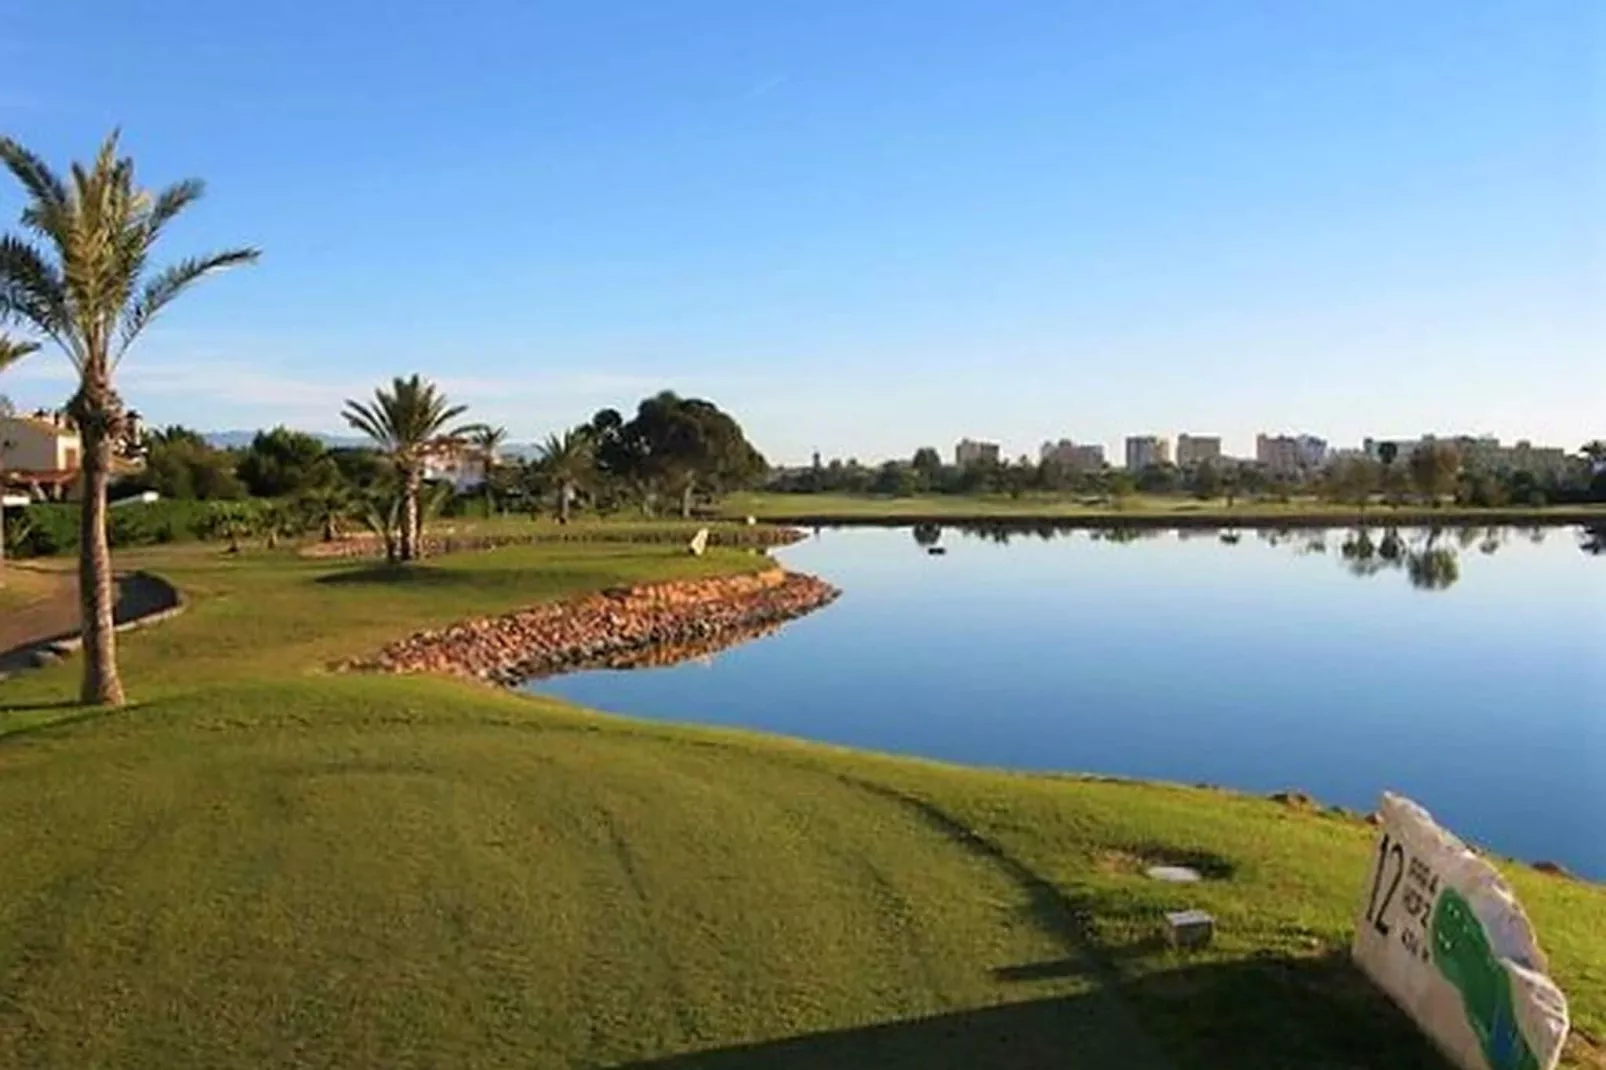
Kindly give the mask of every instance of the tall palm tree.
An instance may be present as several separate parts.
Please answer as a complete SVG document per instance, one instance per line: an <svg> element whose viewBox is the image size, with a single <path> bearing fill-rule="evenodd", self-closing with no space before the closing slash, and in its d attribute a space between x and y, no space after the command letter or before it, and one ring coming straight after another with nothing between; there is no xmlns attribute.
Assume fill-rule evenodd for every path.
<svg viewBox="0 0 1606 1070"><path fill-rule="evenodd" d="M0 332L0 373L40 347L36 343L13 339ZM4 569L5 562L4 502L0 502L0 570ZM7 442L0 440L0 499L4 498L3 462L5 453L10 446Z"/></svg>
<svg viewBox="0 0 1606 1070"><path fill-rule="evenodd" d="M447 427L467 410L465 405L451 405L435 385L416 374L408 379L394 378L391 389L376 388L373 403L365 404L348 399L343 415L350 425L373 439L379 449L389 457L401 481L401 504L399 558L407 562L418 556L422 524L420 497L425 459L430 451L462 438L468 427Z"/></svg>
<svg viewBox="0 0 1606 1070"><path fill-rule="evenodd" d="M550 480L557 486L559 494L559 523L568 523L573 499L577 490L588 478L592 471L593 459L592 441L590 436L578 430L571 430L558 434L550 435L540 447L540 462Z"/></svg>
<svg viewBox="0 0 1606 1070"><path fill-rule="evenodd" d="M126 430L126 413L112 383L113 373L135 340L166 306L204 276L258 259L258 250L243 248L181 260L161 270L147 270L150 254L167 225L205 192L200 180L183 180L154 193L136 185L133 160L118 155L118 132L111 133L89 165L74 163L65 179L19 143L0 136L0 160L22 186L27 198L20 223L40 244L10 233L0 237L0 322L21 321L65 351L79 375L79 387L66 408L81 434L82 495L79 572L85 659L81 700L116 707L125 701L117 669L113 625L114 592L107 532L107 491L113 446Z"/></svg>

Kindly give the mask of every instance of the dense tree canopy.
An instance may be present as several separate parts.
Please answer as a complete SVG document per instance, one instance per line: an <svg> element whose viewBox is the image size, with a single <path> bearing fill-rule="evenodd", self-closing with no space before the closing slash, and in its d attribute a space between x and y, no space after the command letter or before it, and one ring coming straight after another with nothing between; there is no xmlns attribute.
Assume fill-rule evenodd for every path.
<svg viewBox="0 0 1606 1070"><path fill-rule="evenodd" d="M274 497L298 494L309 487L328 480L330 463L328 452L322 441L312 435L279 426L270 431L258 432L241 457L237 474L253 496Z"/></svg>

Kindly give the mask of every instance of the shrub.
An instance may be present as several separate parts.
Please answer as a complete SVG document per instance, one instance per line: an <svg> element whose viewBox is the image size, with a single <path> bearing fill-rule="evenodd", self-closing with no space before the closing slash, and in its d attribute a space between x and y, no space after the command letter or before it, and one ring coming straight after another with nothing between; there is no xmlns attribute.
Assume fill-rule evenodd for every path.
<svg viewBox="0 0 1606 1070"><path fill-rule="evenodd" d="M230 532L255 532L262 527L265 516L272 510L281 508L278 502L257 500L232 502L171 499L114 507L108 513L108 538L113 548L120 548L222 538ZM76 503L38 503L7 515L16 531L7 534L11 552L20 557L63 555L77 552L80 508Z"/></svg>

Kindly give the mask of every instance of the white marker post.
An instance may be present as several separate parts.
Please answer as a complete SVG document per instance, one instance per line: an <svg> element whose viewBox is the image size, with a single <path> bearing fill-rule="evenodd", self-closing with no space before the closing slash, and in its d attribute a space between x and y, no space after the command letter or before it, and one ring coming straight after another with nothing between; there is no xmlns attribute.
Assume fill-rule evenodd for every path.
<svg viewBox="0 0 1606 1070"><path fill-rule="evenodd" d="M1352 952L1355 962L1457 1066L1467 1070L1553 1070L1570 1027L1565 996L1547 975L1548 966L1525 914L1499 872L1431 818L1427 811L1404 797L1385 792L1381 808L1381 833L1366 882Z"/></svg>

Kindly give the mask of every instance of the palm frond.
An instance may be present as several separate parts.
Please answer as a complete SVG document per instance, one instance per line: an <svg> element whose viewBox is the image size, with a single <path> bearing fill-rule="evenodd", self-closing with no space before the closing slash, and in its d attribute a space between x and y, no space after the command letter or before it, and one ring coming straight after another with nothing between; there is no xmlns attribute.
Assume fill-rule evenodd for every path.
<svg viewBox="0 0 1606 1070"><path fill-rule="evenodd" d="M40 345L30 341L14 339L0 332L0 372L19 361L25 356L38 350Z"/></svg>
<svg viewBox="0 0 1606 1070"><path fill-rule="evenodd" d="M147 226L152 237L156 236L166 225L184 209L204 195L205 185L202 180L191 178L172 184L156 195L149 213Z"/></svg>
<svg viewBox="0 0 1606 1070"><path fill-rule="evenodd" d="M114 363L140 333L162 309L191 285L206 276L239 265L253 262L259 258L260 251L253 248L243 248L180 261L159 272L145 283L138 298L126 308L120 327L121 342Z"/></svg>
<svg viewBox="0 0 1606 1070"><path fill-rule="evenodd" d="M0 161L19 181L34 201L49 205L64 205L67 200L67 191L64 183L42 159L12 139L0 136Z"/></svg>
<svg viewBox="0 0 1606 1070"><path fill-rule="evenodd" d="M371 406L349 399L342 414L349 425L367 435L383 448L389 448L393 440L383 413L382 395L376 390L376 397L380 398L380 402Z"/></svg>
<svg viewBox="0 0 1606 1070"><path fill-rule="evenodd" d="M59 344L79 367L83 361L83 349L72 333L66 287L61 272L32 245L12 235L0 235L0 323L21 320Z"/></svg>

